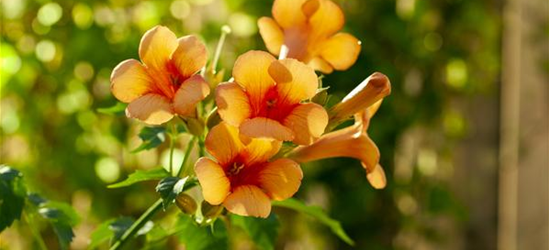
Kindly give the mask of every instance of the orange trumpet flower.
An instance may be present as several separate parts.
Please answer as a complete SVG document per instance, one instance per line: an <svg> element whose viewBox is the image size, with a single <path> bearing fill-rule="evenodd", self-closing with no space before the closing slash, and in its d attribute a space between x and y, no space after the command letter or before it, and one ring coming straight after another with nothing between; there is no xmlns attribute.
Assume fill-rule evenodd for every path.
<svg viewBox="0 0 549 250"><path fill-rule="evenodd" d="M278 152L282 142L270 139L254 139L246 140L248 144L242 143L238 128L222 122L210 130L205 141L206 150L216 159L215 161L205 157L200 158L195 165L195 171L202 188L204 199L211 204L216 205L222 204L232 213L244 216L268 217L271 210L271 200L283 200L289 198L295 194L300 186L303 174L297 162L283 158L268 162L268 160Z"/></svg>
<svg viewBox="0 0 549 250"><path fill-rule="evenodd" d="M257 51L251 51L242 55L236 60L233 70L233 75L235 82L221 83L216 90L216 101L220 117L228 123L239 128L241 134L254 138L272 138L282 141L292 141L297 144L308 145L318 138L323 133L328 122L328 115L323 107L314 103L302 103L302 101L312 98L316 93L318 86L318 79L312 68L294 59L277 60L267 52Z"/></svg>
<svg viewBox="0 0 549 250"><path fill-rule="evenodd" d="M381 104L383 97L387 96L390 92L390 83L387 77L380 73L374 73L356 88L337 105L331 111L332 119L337 119L346 118L350 112L355 112L355 121L354 125L332 132L325 134L312 144L307 146L302 146L295 149L289 154L291 158L301 163L328 158L337 157L348 157L355 158L360 160L367 173L367 178L372 186L377 189L383 189L386 185L386 178L383 169L379 164L380 153L378 148L368 135L367 132L370 120Z"/></svg>
<svg viewBox="0 0 549 250"><path fill-rule="evenodd" d="M122 62L113 70L111 77L111 90L114 96L122 102L129 103L125 113L129 117L138 119L150 125L158 125L169 121L174 115L195 116L195 106L209 94L209 86L201 76L194 74L206 65L207 57L206 46L194 36L185 36L178 39L174 33L164 26L156 26L145 33L141 40L139 47L139 53L142 63L134 59L129 59Z"/></svg>
<svg viewBox="0 0 549 250"><path fill-rule="evenodd" d="M287 57L297 59L324 73L330 73L334 70L345 70L354 64L360 52L361 47L358 39L347 33L339 32L344 24L344 14L338 5L329 0L275 0L272 10L273 18L263 17L258 20L259 30L268 50L275 55L280 55L283 44L288 50Z"/></svg>

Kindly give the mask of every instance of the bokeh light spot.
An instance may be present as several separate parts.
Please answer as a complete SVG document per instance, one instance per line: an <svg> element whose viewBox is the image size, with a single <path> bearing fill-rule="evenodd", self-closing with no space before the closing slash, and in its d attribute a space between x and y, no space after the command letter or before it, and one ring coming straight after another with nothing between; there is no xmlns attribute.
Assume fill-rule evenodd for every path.
<svg viewBox="0 0 549 250"><path fill-rule="evenodd" d="M50 26L54 24L60 20L62 16L63 9L60 5L54 2L50 2L42 6L39 10L37 14L38 21L42 24L46 26Z"/></svg>
<svg viewBox="0 0 549 250"><path fill-rule="evenodd" d="M90 63L86 62L80 62L78 63L77 63L74 69L74 73L77 79L84 81L87 81L91 79L94 75L94 69L92 65Z"/></svg>
<svg viewBox="0 0 549 250"><path fill-rule="evenodd" d="M430 32L432 33L428 33L424 38L424 45L427 50L433 52L437 51L442 47L443 43L443 39L441 35L435 32Z"/></svg>
<svg viewBox="0 0 549 250"><path fill-rule="evenodd" d="M91 8L87 5L82 3L77 3L73 8L72 12L72 16L73 20L77 27L81 28L82 29L86 29L90 27L93 23L93 12Z"/></svg>
<svg viewBox="0 0 549 250"><path fill-rule="evenodd" d="M460 59L452 59L446 66L446 81L448 85L457 89L460 89L464 87L467 81L468 75L467 67L464 61Z"/></svg>
<svg viewBox="0 0 549 250"><path fill-rule="evenodd" d="M229 20L229 24L232 30L236 36L244 37L248 37L257 33L257 31L256 20L248 15L241 13L235 13L230 16Z"/></svg>
<svg viewBox="0 0 549 250"><path fill-rule="evenodd" d="M40 61L47 62L52 61L54 58L56 53L56 49L55 45L52 41L48 40L42 40L36 45L35 52L37 57Z"/></svg>
<svg viewBox="0 0 549 250"><path fill-rule="evenodd" d="M114 159L107 157L105 157L98 160L95 165L95 170L96 174L103 182L107 183L111 183L115 181L119 178L120 174L120 168L118 163Z"/></svg>
<svg viewBox="0 0 549 250"><path fill-rule="evenodd" d="M191 10L191 6L190 5L187 1L181 0L177 0L173 2L172 2L170 6L170 12L172 15L174 17L181 20L189 16Z"/></svg>

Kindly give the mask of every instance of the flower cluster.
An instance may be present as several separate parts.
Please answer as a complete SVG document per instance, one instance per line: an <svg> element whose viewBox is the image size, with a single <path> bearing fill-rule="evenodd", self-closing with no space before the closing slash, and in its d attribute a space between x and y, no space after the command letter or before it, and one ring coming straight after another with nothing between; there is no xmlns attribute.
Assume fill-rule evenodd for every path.
<svg viewBox="0 0 549 250"><path fill-rule="evenodd" d="M374 188L383 188L386 184L385 175L379 163L380 152L367 133L369 122L379 107L384 97L390 94L390 83L387 77L380 73L373 73L339 103L330 108L311 101L322 90L315 70L328 74L334 70L345 70L354 64L360 52L360 42L352 35L340 32L344 23L343 13L339 6L328 0L275 0L272 11L273 18L263 17L258 20L259 30L269 52L259 51L249 51L239 56L234 64L231 80L221 83L208 83L204 74L208 56L205 45L195 36L178 37L166 27L158 26L146 32L141 41L139 48L140 61L132 59L121 62L114 70L111 77L111 89L114 96L122 102L127 103L126 116L140 120L148 125L162 125L178 115L184 123L194 118L200 127L195 134L205 147L207 153L195 163L194 171L202 189L203 199L212 205L222 205L232 213L245 216L266 217L270 214L272 200L283 200L293 196L299 189L303 175L299 164L331 157L351 157L360 160L366 172L367 179ZM355 121L354 125L338 130L334 130L340 123L353 117ZM204 101L203 107L214 107L204 112L197 112L197 105ZM215 96L206 98L210 93L210 85ZM284 141L285 150L281 150Z"/></svg>

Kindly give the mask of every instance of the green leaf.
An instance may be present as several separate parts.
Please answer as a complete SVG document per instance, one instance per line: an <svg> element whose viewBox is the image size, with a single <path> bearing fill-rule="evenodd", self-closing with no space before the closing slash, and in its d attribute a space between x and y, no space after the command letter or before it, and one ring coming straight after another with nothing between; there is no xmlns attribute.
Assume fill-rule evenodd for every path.
<svg viewBox="0 0 549 250"><path fill-rule="evenodd" d="M19 220L25 204L26 189L22 180L22 174L18 171L4 165L0 165L0 232L12 224L14 220Z"/></svg>
<svg viewBox="0 0 549 250"><path fill-rule="evenodd" d="M149 170L138 170L128 176L128 178L123 181L113 184L109 185L108 188L115 188L126 187L138 182L146 181L151 180L158 180L169 176L169 174L164 168L160 167L161 168L157 168Z"/></svg>
<svg viewBox="0 0 549 250"><path fill-rule="evenodd" d="M227 231L222 221L216 220L211 227L200 227L190 216L180 216L177 225L179 233L177 234L180 241L185 244L186 249L201 250L214 250L221 249L219 250L229 249Z"/></svg>
<svg viewBox="0 0 549 250"><path fill-rule="evenodd" d="M166 137L166 131L164 127L143 127L138 135L141 139L142 140L142 144L137 148L131 151L132 153L136 153L145 150L147 150L158 147L160 145L165 141Z"/></svg>
<svg viewBox="0 0 549 250"><path fill-rule="evenodd" d="M277 217L273 212L269 217L265 219L250 217L246 217L235 215L231 215L231 222L236 226L240 227L244 230L260 249L267 250L274 250L280 224Z"/></svg>
<svg viewBox="0 0 549 250"><path fill-rule="evenodd" d="M62 249L68 249L71 241L74 237L74 233L71 227L75 225L79 222L79 217L74 209L69 205L65 203L50 201L48 201L36 194L29 195L29 200L38 208L37 211L40 216L48 221L52 226L58 238L60 247Z"/></svg>
<svg viewBox="0 0 549 250"><path fill-rule="evenodd" d="M166 177L160 181L156 187L156 191L159 193L163 200L163 207L165 211L169 205L174 202L176 197L184 190L185 184L188 178L186 177L181 179L177 177Z"/></svg>
<svg viewBox="0 0 549 250"><path fill-rule="evenodd" d="M103 108L99 108L96 110L100 113L111 115L121 115L125 114L125 110L128 105L128 104L117 102L116 104L110 107Z"/></svg>
<svg viewBox="0 0 549 250"><path fill-rule="evenodd" d="M122 217L114 221L109 225L109 229L113 232L113 235L112 242L116 241L120 239L124 233L124 232L128 230L134 222L133 218L127 217Z"/></svg>
<svg viewBox="0 0 549 250"><path fill-rule="evenodd" d="M96 248L105 242L110 241L112 243L116 241L122 237L122 236L132 225L135 222L133 218L127 217L121 217L117 219L111 219L106 221L101 224L92 232L91 237L91 241L87 249L94 249ZM148 221L137 233L135 236L143 235L148 233L153 228L154 224L152 221Z"/></svg>
<svg viewBox="0 0 549 250"><path fill-rule="evenodd" d="M354 241L346 234L339 222L329 217L320 207L316 206L307 206L302 202L296 199L291 198L283 201L273 201L273 206L288 208L308 215L318 220L330 228L332 232L345 242L350 245L354 245Z"/></svg>
<svg viewBox="0 0 549 250"><path fill-rule="evenodd" d="M59 243L61 249L69 249L70 243L74 237L75 236L71 227L67 224L58 222L55 222L51 224L58 238Z"/></svg>
<svg viewBox="0 0 549 250"><path fill-rule="evenodd" d="M97 227L92 233L90 238L91 241L88 247L88 249L94 249L114 236L114 232L110 229L110 225L115 221L115 219L111 219L104 222Z"/></svg>

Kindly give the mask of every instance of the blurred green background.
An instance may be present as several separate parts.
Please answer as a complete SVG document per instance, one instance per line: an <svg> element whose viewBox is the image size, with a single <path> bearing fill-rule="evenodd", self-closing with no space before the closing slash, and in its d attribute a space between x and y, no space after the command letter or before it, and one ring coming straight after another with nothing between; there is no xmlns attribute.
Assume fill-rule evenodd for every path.
<svg viewBox="0 0 549 250"><path fill-rule="evenodd" d="M392 92L372 121L369 132L381 150L381 162L388 175L388 188L378 191L370 187L359 162L351 159L333 159L304 165L305 178L297 197L326 209L332 217L342 222L344 228L356 242L356 249L495 249L497 229L497 178L498 106L502 43L502 2L493 0L338 0L346 15L345 30L362 40L362 51L356 64L347 71L327 75L323 80L337 101L376 70L391 78ZM118 216L138 216L157 198L153 182L122 189L106 189L107 184L122 180L135 169L149 169L167 162L167 145L137 154L128 153L139 145L138 132L143 125L123 117L98 113L96 109L114 105L116 101L109 91L109 77L112 69L124 59L136 58L140 39L145 31L158 24L167 26L179 36L196 33L207 43L211 57L219 38L221 26L226 24L233 28L221 56L220 66L229 72L237 55L252 49L266 50L258 32L256 21L260 16L270 16L272 1L233 0L117 1L84 1L2 0L1 81L1 162L21 170L30 188L49 198L70 203L76 208L82 220L75 230L76 237L70 248L86 249L90 233L101 221ZM339 240L325 227L308 218L288 211L278 210L283 224L276 249L346 249L351 247ZM21 222L0 234L0 249L34 249L29 230ZM43 235L48 245L55 247L55 234L45 227ZM244 240L233 245L237 250L254 248ZM175 158L181 161L183 137Z"/></svg>

